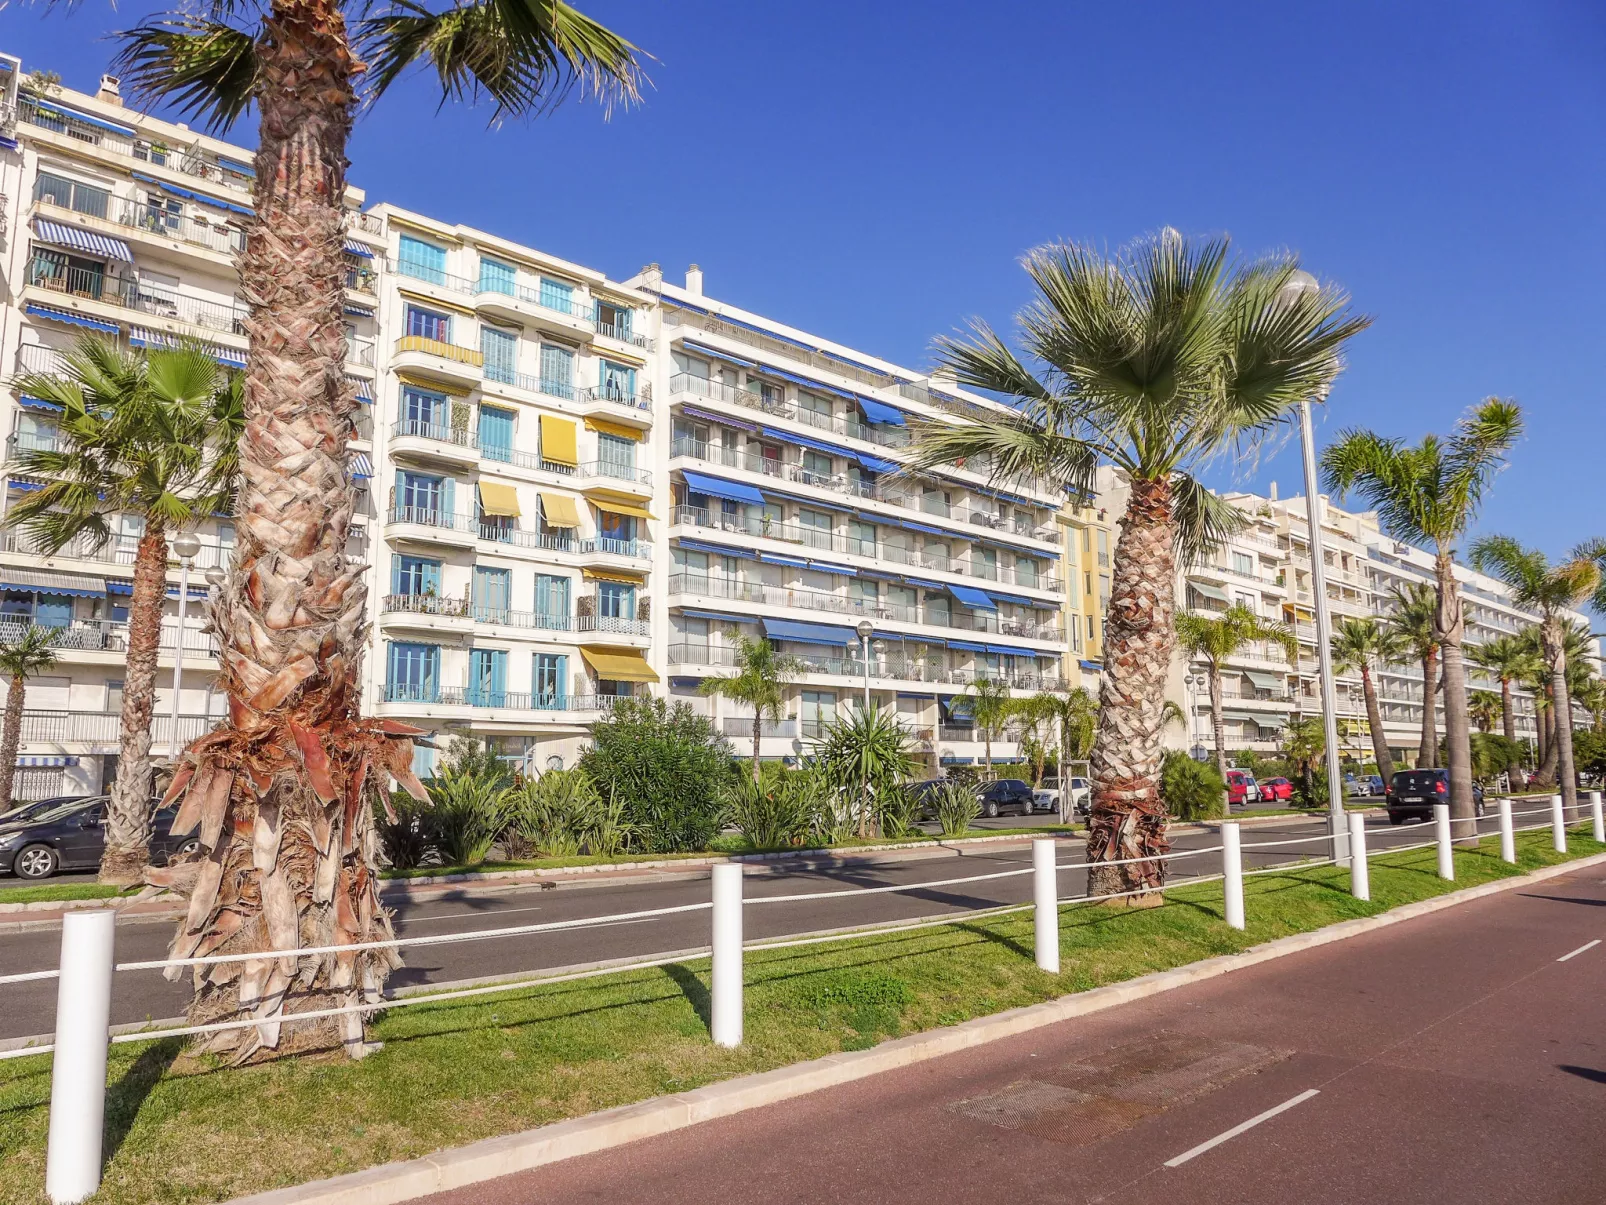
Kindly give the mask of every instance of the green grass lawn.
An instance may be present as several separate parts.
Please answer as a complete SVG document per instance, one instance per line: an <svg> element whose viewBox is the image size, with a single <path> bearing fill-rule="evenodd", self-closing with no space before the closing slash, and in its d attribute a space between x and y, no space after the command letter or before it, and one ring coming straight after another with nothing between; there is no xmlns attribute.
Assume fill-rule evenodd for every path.
<svg viewBox="0 0 1606 1205"><path fill-rule="evenodd" d="M0 886L0 903L22 903L111 898L127 893L131 894L137 889L122 889L112 886L93 884L56 884L43 883L17 886Z"/></svg>
<svg viewBox="0 0 1606 1205"><path fill-rule="evenodd" d="M1174 967L1568 859L1551 851L1548 832L1518 835L1519 866L1499 863L1497 840L1456 851L1456 884L1436 878L1433 849L1373 857L1370 903L1348 895L1348 872L1323 866L1246 880L1248 931L1236 933L1223 924L1219 883L1171 890L1165 907L1135 911L1088 905L1066 907L1062 919L1062 974L1050 977L1034 968L1030 912L900 934L748 956L745 1046L737 1051L716 1050L707 1038L707 960L447 1004L401 1008L374 1025L384 1048L361 1063L307 1060L237 1070L176 1063L182 1044L176 1040L113 1047L109 1071L107 1170L97 1203L209 1202L359 1169L843 1050L864 1049L886 1039ZM0 1063L0 1203L41 1203L50 1065L42 1056ZM1606 849L1574 830L1572 858Z"/></svg>

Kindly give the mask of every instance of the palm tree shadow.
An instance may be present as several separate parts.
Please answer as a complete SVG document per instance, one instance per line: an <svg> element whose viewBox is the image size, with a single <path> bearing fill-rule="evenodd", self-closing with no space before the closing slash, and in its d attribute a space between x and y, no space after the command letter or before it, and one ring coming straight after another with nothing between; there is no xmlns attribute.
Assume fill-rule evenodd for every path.
<svg viewBox="0 0 1606 1205"><path fill-rule="evenodd" d="M104 1166L110 1163L127 1137L144 1102L183 1050L185 1043L183 1038L170 1038L152 1044L142 1051L120 1078L107 1090L105 1106L106 1112L102 1161Z"/></svg>
<svg viewBox="0 0 1606 1205"><path fill-rule="evenodd" d="M1557 1068L1566 1073L1600 1084L1606 1084L1606 1071L1574 1065L1562 1064Z"/></svg>
<svg viewBox="0 0 1606 1205"><path fill-rule="evenodd" d="M661 969L676 983L705 1026L711 1028L711 999L709 989L693 971L681 964L668 964Z"/></svg>

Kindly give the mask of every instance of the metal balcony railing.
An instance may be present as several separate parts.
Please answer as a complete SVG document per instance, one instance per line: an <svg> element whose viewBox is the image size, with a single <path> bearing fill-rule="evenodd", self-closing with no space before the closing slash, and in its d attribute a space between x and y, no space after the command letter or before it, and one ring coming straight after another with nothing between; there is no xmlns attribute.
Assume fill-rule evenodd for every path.
<svg viewBox="0 0 1606 1205"><path fill-rule="evenodd" d="M128 649L128 623L108 620L73 620L64 625L52 627L51 647L61 650L126 653ZM215 658L219 653L219 646L214 636L201 630L201 620L192 610L187 619L184 635L185 653ZM0 616L0 641L13 641L21 637L31 625L24 619L13 616ZM159 649L170 652L177 647L178 628L175 616L172 622L164 622L160 636Z"/></svg>
<svg viewBox="0 0 1606 1205"><path fill-rule="evenodd" d="M56 710L30 710L24 709L20 740L24 746L35 745L58 746L77 744L100 745L113 752L120 737L120 714ZM185 744L198 738L224 720L222 716L180 715L178 733L180 742ZM170 713L152 716L151 741L154 748L166 748L171 739L173 727Z"/></svg>
<svg viewBox="0 0 1606 1205"><path fill-rule="evenodd" d="M478 350L417 335L404 335L396 340L394 347L395 354L418 353L431 355L450 362L480 368L483 364L483 353Z"/></svg>
<svg viewBox="0 0 1606 1205"><path fill-rule="evenodd" d="M439 443L478 450L478 440L476 434L466 428L458 428L417 419L402 419L392 425L391 435L397 438L408 437L424 439Z"/></svg>
<svg viewBox="0 0 1606 1205"><path fill-rule="evenodd" d="M650 396L645 392L629 394L617 389L600 386L591 386L580 389L580 401L585 402L605 402L633 410L650 412L652 408Z"/></svg>
<svg viewBox="0 0 1606 1205"><path fill-rule="evenodd" d="M633 465L628 465L610 461L601 460L587 462L578 466L578 475L582 477L598 477L650 486L652 479L652 470L638 468Z"/></svg>
<svg viewBox="0 0 1606 1205"><path fill-rule="evenodd" d="M577 543L577 551L583 554L598 553L635 559L651 559L651 545L643 540L626 540L603 537L580 539Z"/></svg>
<svg viewBox="0 0 1606 1205"><path fill-rule="evenodd" d="M25 531L8 530L0 534L0 550L39 558L65 558L128 566L134 565L139 539L134 536L111 536L98 546L88 537L76 537L54 553L45 553ZM235 545L203 540L193 568L203 571L212 567L228 568ZM179 569L178 559L170 554L168 564L170 569Z"/></svg>
<svg viewBox="0 0 1606 1205"><path fill-rule="evenodd" d="M169 287L132 277L108 275L103 269L79 267L36 254L27 265L27 285L47 291L102 302L139 313L177 320L210 331L244 336L247 307L204 301L173 292Z"/></svg>
<svg viewBox="0 0 1606 1205"><path fill-rule="evenodd" d="M75 219L84 217L97 218L127 230L152 234L224 255L234 255L244 250L245 230L220 218L215 221L204 220L113 195L103 197L104 209L98 204L94 213L62 205L49 191L45 181L38 181L32 197L36 206L71 216Z"/></svg>
<svg viewBox="0 0 1606 1205"><path fill-rule="evenodd" d="M761 722L760 734L762 738L795 739L799 734L799 719L789 718L776 721L766 719ZM726 716L721 721L721 732L727 737L751 740L753 728L753 718L736 717Z"/></svg>
<svg viewBox="0 0 1606 1205"><path fill-rule="evenodd" d="M1015 689L1053 691L1065 690L1064 682L1057 673L1032 670L1007 671L991 669L951 669L937 659L922 660L891 657L872 657L871 679L945 684L970 685L982 680L995 681ZM699 643L679 643L668 648L669 664L730 668L736 667L739 652L736 648ZM816 651L793 652L804 673L845 677L862 681L865 675L865 664L862 658L824 655Z"/></svg>
<svg viewBox="0 0 1606 1205"><path fill-rule="evenodd" d="M404 523L445 530L475 532L479 526L477 519L473 515L454 514L432 507L420 505L402 505L389 508L386 523Z"/></svg>
<svg viewBox="0 0 1606 1205"><path fill-rule="evenodd" d="M645 350L653 350L653 341L649 337L634 332L629 324L610 323L596 317L593 321L593 327L596 333Z"/></svg>
<svg viewBox="0 0 1606 1205"><path fill-rule="evenodd" d="M579 632L590 632L634 636L649 636L651 631L650 620L597 615L580 615L575 626Z"/></svg>
<svg viewBox="0 0 1606 1205"><path fill-rule="evenodd" d="M172 148L153 140L129 136L91 123L74 115L68 106L26 95L18 97L17 116L21 121L81 143L240 191L249 195L254 177L246 164L236 164L196 145L184 148Z"/></svg>

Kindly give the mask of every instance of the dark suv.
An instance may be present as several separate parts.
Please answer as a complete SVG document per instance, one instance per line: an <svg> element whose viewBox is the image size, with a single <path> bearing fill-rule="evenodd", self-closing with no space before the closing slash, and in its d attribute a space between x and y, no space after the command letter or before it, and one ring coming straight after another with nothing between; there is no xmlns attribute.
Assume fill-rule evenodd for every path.
<svg viewBox="0 0 1606 1205"><path fill-rule="evenodd" d="M997 817L1002 811L1014 808L1023 816L1031 815L1034 809L1034 794L1028 783L1018 779L999 779L985 785L977 794L984 816Z"/></svg>
<svg viewBox="0 0 1606 1205"><path fill-rule="evenodd" d="M15 823L0 825L0 873L10 872L27 879L42 879L64 870L94 869L99 865L105 845L104 821L108 800L104 797L71 800L54 809ZM153 831L149 846L152 862L159 865L195 849L197 842L194 836L176 838L170 833L177 813L176 806L153 811Z"/></svg>
<svg viewBox="0 0 1606 1205"><path fill-rule="evenodd" d="M1393 776L1385 796L1386 808L1391 824L1399 824L1410 819L1425 821L1432 818L1434 804L1449 803L1449 773L1446 768L1399 770ZM1474 797L1475 815L1482 817L1485 811L1482 787L1474 783Z"/></svg>

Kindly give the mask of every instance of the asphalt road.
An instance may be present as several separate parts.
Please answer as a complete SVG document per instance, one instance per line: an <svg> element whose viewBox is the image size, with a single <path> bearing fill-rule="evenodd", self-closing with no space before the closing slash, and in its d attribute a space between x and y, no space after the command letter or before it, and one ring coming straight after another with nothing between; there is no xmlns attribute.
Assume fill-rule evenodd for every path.
<svg viewBox="0 0 1606 1205"><path fill-rule="evenodd" d="M709 944L709 912L697 911L541 934L492 938L402 950L406 965L391 978L392 987L460 981L700 948ZM705 869L594 886L567 886L549 890L515 888L491 894L449 890L424 899L392 898L398 936L438 935L641 911L708 901L710 889ZM746 909L745 934L751 940L885 921L939 915L1031 900L1030 874L981 882L835 900L823 899ZM803 868L778 863L750 868L745 890L748 899L810 891L923 883L1030 866L1030 850L1025 846L991 849L984 846L920 857L899 856L835 867ZM119 972L114 981L111 1023L126 1024L181 1015L189 994L187 980L169 984L157 971ZM0 985L0 1039L47 1033L54 1027L55 981ZM0 934L0 966L8 973L51 968L58 964L59 928ZM120 962L164 957L174 921L129 920L119 926L116 955ZM1267 821L1244 830L1245 845L1325 832L1324 821L1292 816L1285 821ZM1429 839L1420 826L1391 828L1381 816L1368 818L1371 848ZM1321 842L1263 851L1245 848L1246 865L1253 867L1318 855ZM1173 858L1172 881L1220 872L1219 855L1206 854L1196 858ZM1213 831L1176 836L1176 852L1218 844ZM1062 896L1085 892L1085 871L1066 870L1059 877ZM1062 861L1080 860L1081 837L1066 839Z"/></svg>
<svg viewBox="0 0 1606 1205"><path fill-rule="evenodd" d="M1395 1205L1593 1205L1606 1197L1606 1151L1599 1138L1606 1111L1606 885L1595 867L1130 1004L754 1111L426 1199L427 1205L573 1205L585 1202L883 1205L997 1205L1025 1202L1120 1205Z"/></svg>

